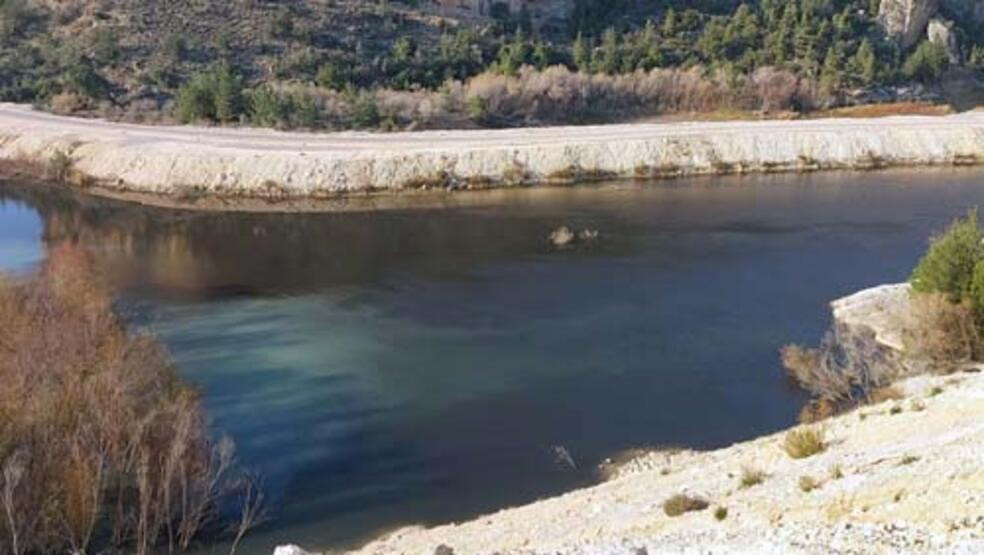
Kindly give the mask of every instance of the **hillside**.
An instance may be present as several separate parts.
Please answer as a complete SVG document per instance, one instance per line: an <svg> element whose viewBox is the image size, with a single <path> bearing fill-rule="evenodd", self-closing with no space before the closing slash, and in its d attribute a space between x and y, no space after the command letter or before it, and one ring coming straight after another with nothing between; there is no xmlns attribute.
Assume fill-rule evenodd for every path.
<svg viewBox="0 0 984 555"><path fill-rule="evenodd" d="M613 121L676 112L802 112L838 106L904 100L957 102L960 108L977 103L984 60L984 2L977 0L761 0L753 1L617 0L443 0L427 1L311 0L150 1L134 0L0 0L0 100L35 104L60 113L96 114L129 121L207 121L275 127L326 128L488 127ZM569 72L590 76L588 89L571 82ZM653 93L653 75L670 84Z"/></svg>

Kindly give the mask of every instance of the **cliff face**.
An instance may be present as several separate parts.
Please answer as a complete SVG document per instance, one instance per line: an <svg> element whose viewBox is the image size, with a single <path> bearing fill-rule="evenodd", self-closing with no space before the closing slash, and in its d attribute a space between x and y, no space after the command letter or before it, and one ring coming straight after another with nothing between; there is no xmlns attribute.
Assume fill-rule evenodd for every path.
<svg viewBox="0 0 984 555"><path fill-rule="evenodd" d="M923 37L930 19L936 14L939 7L939 0L881 0L878 19L888 35L894 37L903 48L908 48L919 42Z"/></svg>
<svg viewBox="0 0 984 555"><path fill-rule="evenodd" d="M912 165L984 163L984 111L948 116L865 119L621 125L478 131L451 131L385 134L349 133L320 134L286 133L248 129L137 126L54 116L11 105L0 105L0 159L26 161L45 165L58 158L69 161L71 174L85 177L81 182L135 192L177 194L191 190L200 195L271 197L313 197L367 191L402 191L432 188L482 187L623 177L638 178L678 175L864 168Z"/></svg>

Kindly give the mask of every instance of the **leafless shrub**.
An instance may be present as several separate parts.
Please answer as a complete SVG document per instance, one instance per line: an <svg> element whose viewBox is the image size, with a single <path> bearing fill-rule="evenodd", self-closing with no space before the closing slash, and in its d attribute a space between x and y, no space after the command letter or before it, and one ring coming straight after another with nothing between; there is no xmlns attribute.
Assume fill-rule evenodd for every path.
<svg viewBox="0 0 984 555"><path fill-rule="evenodd" d="M782 361L789 375L797 384L817 397L838 404L854 404L865 399L871 390L891 383L899 375L899 368L891 353L876 341L873 332L864 329L856 330L841 326L836 327L823 338L819 349L806 349L795 345L784 347L780 353Z"/></svg>
<svg viewBox="0 0 984 555"><path fill-rule="evenodd" d="M981 339L971 308L965 304L950 302L944 294L930 293L913 293L910 298L910 308L903 326L903 344L915 372L948 372L963 363L973 360L981 350Z"/></svg>
<svg viewBox="0 0 984 555"><path fill-rule="evenodd" d="M380 89L369 92L378 110L380 128L387 130L437 128L463 128L479 126L523 126L621 120L679 112L749 111L771 111L811 108L815 86L812 82L798 79L789 71L769 67L761 68L751 75L732 74L700 67L661 69L614 75L576 72L562 66L553 66L541 70L525 65L515 76L489 72L476 75L464 81L448 81L438 90L402 90ZM332 129L353 128L358 96L351 91L339 91L296 82L270 82L263 85L286 98L306 99L317 113L317 127ZM109 115L129 121L157 121L171 110L166 106L158 107L145 100L135 100L140 106L130 106ZM278 124L287 127L309 127L313 125L288 117Z"/></svg>
<svg viewBox="0 0 984 555"><path fill-rule="evenodd" d="M163 540L170 551L187 549L207 523L217 520L219 500L235 486L231 441L214 442L208 437L198 393L179 379L166 352L149 336L131 333L113 311L109 295L83 253L73 247L57 247L39 274L28 281L0 280L0 395L0 500L5 518L0 523L0 550L14 553L81 552L111 547L107 545L91 546L95 530L109 530L112 542L125 551L146 554Z"/></svg>

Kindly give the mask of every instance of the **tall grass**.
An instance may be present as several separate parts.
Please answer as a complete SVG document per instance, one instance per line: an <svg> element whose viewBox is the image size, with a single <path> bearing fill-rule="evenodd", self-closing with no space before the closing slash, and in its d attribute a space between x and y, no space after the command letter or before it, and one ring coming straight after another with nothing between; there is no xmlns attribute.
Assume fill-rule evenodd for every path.
<svg viewBox="0 0 984 555"><path fill-rule="evenodd" d="M77 553L115 548L144 555L159 545L172 552L188 549L208 525L219 522L219 502L240 483L233 465L233 446L230 440L214 441L209 437L198 393L180 379L166 351L149 336L130 332L112 308L111 297L81 251L71 247L53 248L48 261L34 277L24 280L0 279L0 441L0 552L15 554L70 551Z"/></svg>

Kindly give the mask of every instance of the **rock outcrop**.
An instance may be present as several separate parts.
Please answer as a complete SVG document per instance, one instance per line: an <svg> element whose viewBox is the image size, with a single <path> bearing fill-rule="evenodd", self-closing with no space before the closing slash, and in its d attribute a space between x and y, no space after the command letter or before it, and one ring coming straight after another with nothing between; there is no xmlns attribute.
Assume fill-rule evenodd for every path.
<svg viewBox="0 0 984 555"><path fill-rule="evenodd" d="M930 42L945 49L951 63L955 64L959 62L960 58L960 49L957 37L953 27L953 22L934 17L929 23L927 27L927 37Z"/></svg>
<svg viewBox="0 0 984 555"><path fill-rule="evenodd" d="M897 352L904 351L903 336L904 325L909 317L911 286L907 283L880 286L864 290L832 302L831 306L834 323L851 329L864 328L872 332L876 341L882 346Z"/></svg>
<svg viewBox="0 0 984 555"><path fill-rule="evenodd" d="M887 34L896 39L903 48L910 48L923 38L930 19L936 14L939 7L939 0L881 0L878 16L879 21Z"/></svg>

